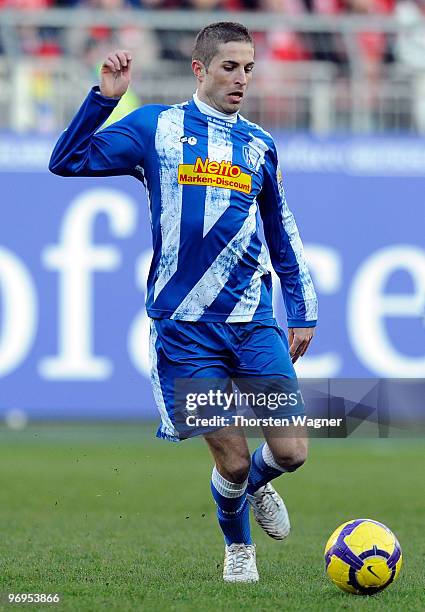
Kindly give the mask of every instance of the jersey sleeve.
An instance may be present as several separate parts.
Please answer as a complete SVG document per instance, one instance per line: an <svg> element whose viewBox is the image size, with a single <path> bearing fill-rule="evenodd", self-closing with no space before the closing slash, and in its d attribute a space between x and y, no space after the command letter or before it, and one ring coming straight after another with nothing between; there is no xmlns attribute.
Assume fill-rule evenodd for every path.
<svg viewBox="0 0 425 612"><path fill-rule="evenodd" d="M258 198L260 211L263 223L265 237L270 252L270 256L273 267L280 280L287 315L288 327L312 327L316 325L318 312L317 298L304 255L303 247L294 217L287 204L276 148L274 144L265 155L263 188Z"/></svg>
<svg viewBox="0 0 425 612"><path fill-rule="evenodd" d="M90 92L69 126L61 135L52 153L49 165L50 171L61 176L107 176L132 174L136 165L142 165L147 145L146 141L149 137L146 126L143 125L143 108L136 110L117 122L102 130L98 131L117 105L118 100L104 97L99 92L99 88L95 87Z"/></svg>

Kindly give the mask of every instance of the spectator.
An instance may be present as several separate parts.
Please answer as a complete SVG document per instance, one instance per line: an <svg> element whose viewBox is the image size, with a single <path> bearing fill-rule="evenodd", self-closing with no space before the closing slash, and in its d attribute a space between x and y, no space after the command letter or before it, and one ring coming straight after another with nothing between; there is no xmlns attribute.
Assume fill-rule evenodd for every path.
<svg viewBox="0 0 425 612"><path fill-rule="evenodd" d="M405 0L398 3L395 14L402 28L397 38L394 50L396 59L400 61L413 75L413 113L417 130L421 133L425 133L425 78L424 74L425 64L425 31L422 24L425 14L425 0Z"/></svg>
<svg viewBox="0 0 425 612"><path fill-rule="evenodd" d="M343 7L341 0L302 0L305 6L307 11L313 13L333 15L341 12Z"/></svg>
<svg viewBox="0 0 425 612"><path fill-rule="evenodd" d="M318 61L326 61L341 65L346 65L347 59L344 44L341 35L333 32L320 32L305 33L304 38L306 47L310 50L310 54L312 58ZM342 13L343 7L342 0L303 0L304 5L307 12L322 15L333 16Z"/></svg>
<svg viewBox="0 0 425 612"><path fill-rule="evenodd" d="M179 0L140 0L140 2L137 0L133 0L131 4L138 5L140 8L148 10L169 9L175 9L180 7L181 3Z"/></svg>
<svg viewBox="0 0 425 612"><path fill-rule="evenodd" d="M307 60L312 57L301 35L295 32L285 29L279 29L260 34L257 34L255 38L259 48L259 54L263 59L267 59L283 61L292 61ZM305 8L302 0L261 0L260 10L290 15L305 14Z"/></svg>
<svg viewBox="0 0 425 612"><path fill-rule="evenodd" d="M209 11L218 10L224 10L226 4L224 0L188 0L185 4L187 8L198 10L205 10Z"/></svg>
<svg viewBox="0 0 425 612"><path fill-rule="evenodd" d="M388 56L389 48L389 42L386 34L378 31L360 32L357 36L357 44L359 55L358 59L364 67L366 73L370 78L375 79L380 76L382 65ZM346 0L346 6L349 13L364 15L373 14L388 14L394 9L394 0Z"/></svg>
<svg viewBox="0 0 425 612"><path fill-rule="evenodd" d="M0 0L0 9L14 9L31 10L44 9L48 8L53 5L53 0Z"/></svg>
<svg viewBox="0 0 425 612"><path fill-rule="evenodd" d="M227 3L229 10L245 10L249 11L252 10L256 10L260 8L260 0L234 0L233 2L230 0Z"/></svg>

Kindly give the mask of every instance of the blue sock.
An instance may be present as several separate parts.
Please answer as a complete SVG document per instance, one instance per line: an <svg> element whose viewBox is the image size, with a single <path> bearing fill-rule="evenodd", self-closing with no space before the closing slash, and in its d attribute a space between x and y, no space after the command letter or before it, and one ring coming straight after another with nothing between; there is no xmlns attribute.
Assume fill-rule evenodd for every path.
<svg viewBox="0 0 425 612"><path fill-rule="evenodd" d="M249 520L249 508L246 496L247 481L241 484L232 483L221 476L214 466L211 482L211 491L217 506L217 517L227 545L237 543L252 544Z"/></svg>
<svg viewBox="0 0 425 612"><path fill-rule="evenodd" d="M274 458L266 442L264 444L257 448L252 455L251 466L248 479L247 493L253 495L258 489L266 484L286 471L285 469L279 467Z"/></svg>

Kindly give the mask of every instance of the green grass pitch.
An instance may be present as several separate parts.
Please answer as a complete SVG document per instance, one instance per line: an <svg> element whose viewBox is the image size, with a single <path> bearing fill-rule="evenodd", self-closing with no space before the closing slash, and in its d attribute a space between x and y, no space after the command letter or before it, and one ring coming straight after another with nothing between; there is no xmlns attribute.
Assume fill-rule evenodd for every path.
<svg viewBox="0 0 425 612"><path fill-rule="evenodd" d="M254 524L260 582L254 585L224 584L221 579L223 546L209 489L211 462L206 446L200 439L174 444L154 439L152 425L33 425L19 432L0 429L0 574L1 610L24 609L85 611L240 610L330 611L353 610L380 611L421 610L425 609L424 580L425 548L423 502L423 470L425 450L424 440L313 440L308 463L295 474L283 476L276 486L287 502L294 530L285 544L272 541ZM324 575L323 549L328 536L341 522L358 517L374 518L386 524L396 532L403 550L404 564L399 580L379 595L364 598L342 593ZM4 595L11 592L60 593L62 600L58 606L9 606Z"/></svg>

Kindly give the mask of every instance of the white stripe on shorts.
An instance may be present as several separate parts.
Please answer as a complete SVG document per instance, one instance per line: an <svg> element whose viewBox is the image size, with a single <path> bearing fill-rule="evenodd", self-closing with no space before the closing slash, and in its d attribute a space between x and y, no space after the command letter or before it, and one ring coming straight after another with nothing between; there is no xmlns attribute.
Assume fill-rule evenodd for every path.
<svg viewBox="0 0 425 612"><path fill-rule="evenodd" d="M167 411L163 395L158 372L158 358L156 348L156 343L158 335L155 325L155 321L151 319L150 334L150 351L149 355L150 359L151 380L155 401L160 414L162 423L161 427L161 431L167 438L175 440L179 439L178 433L172 423Z"/></svg>

